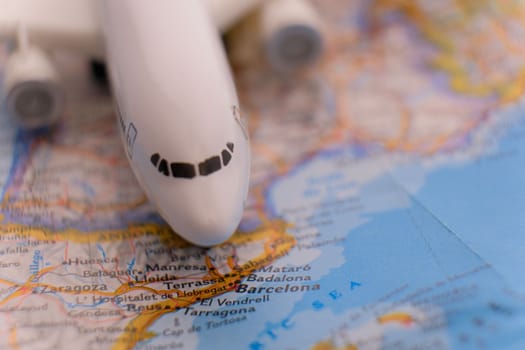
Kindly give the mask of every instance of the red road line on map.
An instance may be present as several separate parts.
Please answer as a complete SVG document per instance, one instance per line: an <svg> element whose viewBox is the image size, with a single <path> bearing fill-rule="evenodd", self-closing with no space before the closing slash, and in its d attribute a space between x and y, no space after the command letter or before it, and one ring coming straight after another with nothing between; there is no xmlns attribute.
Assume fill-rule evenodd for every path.
<svg viewBox="0 0 525 350"><path fill-rule="evenodd" d="M130 248L132 252L132 255L135 256L136 254L135 241L136 240L132 239L128 241Z"/></svg>
<svg viewBox="0 0 525 350"><path fill-rule="evenodd" d="M66 245L64 251L64 261L67 261L68 259L69 242L70 241L66 241L65 243Z"/></svg>

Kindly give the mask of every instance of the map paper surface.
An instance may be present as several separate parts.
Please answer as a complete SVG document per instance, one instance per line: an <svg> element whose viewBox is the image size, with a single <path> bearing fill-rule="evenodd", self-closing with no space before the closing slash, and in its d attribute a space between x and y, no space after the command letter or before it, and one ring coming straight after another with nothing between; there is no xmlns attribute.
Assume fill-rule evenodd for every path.
<svg viewBox="0 0 525 350"><path fill-rule="evenodd" d="M68 76L73 82L64 119L51 133L17 131L2 111L0 134L1 219L0 224L0 349L125 349L150 350L191 349L431 349L525 349L525 186L525 3L521 1L411 1L319 1L315 3L326 23L326 54L318 65L289 79L274 72L263 62L233 62L243 112L248 118L253 158L250 198L238 232L228 242L210 249L197 248L178 238L160 218L137 185L125 158L109 96L80 88L79 76Z"/></svg>

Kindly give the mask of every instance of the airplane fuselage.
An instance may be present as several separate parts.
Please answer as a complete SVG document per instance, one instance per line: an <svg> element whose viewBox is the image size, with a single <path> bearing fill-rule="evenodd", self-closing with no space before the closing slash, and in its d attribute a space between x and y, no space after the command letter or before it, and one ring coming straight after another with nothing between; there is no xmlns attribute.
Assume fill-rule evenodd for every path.
<svg viewBox="0 0 525 350"><path fill-rule="evenodd" d="M153 3L136 0L104 1L103 14L108 66L115 96L120 127L129 160L140 183L163 217L178 234L196 244L207 246L224 241L234 232L241 218L248 187L250 160L248 136L241 119L237 97L229 67L216 30L200 1L180 1L160 0Z"/></svg>

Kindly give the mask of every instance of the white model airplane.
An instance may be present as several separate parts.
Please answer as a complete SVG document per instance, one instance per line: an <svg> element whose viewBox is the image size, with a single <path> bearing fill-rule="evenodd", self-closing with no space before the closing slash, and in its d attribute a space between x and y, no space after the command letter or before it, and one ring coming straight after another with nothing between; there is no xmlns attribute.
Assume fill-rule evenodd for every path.
<svg viewBox="0 0 525 350"><path fill-rule="evenodd" d="M141 0L0 0L0 36L14 44L4 71L4 82L8 111L23 127L32 128L50 125L61 115L62 97L60 79L46 53L56 48L75 50L91 58L104 59L108 66L121 133L130 163L139 182L162 216L175 231L189 241L202 246L210 246L227 240L239 224L248 190L250 163L248 134L243 122L231 74L216 29L226 30L238 19L257 6L271 15L271 19L266 21L266 35L271 44L267 46L276 63L299 61L296 52L288 52L287 40L304 40L312 49L300 54L310 60L320 51L321 39L315 14L303 0L157 0L148 2Z"/></svg>

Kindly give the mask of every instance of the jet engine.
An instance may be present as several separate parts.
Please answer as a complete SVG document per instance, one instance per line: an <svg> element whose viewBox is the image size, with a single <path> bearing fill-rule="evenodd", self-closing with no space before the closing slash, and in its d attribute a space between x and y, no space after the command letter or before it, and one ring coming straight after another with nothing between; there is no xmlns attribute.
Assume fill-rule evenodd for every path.
<svg viewBox="0 0 525 350"><path fill-rule="evenodd" d="M57 71L44 51L38 48L22 43L9 55L5 66L4 89L7 109L9 113L21 127L33 129L48 126L56 122L63 111L64 99Z"/></svg>

